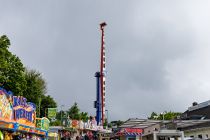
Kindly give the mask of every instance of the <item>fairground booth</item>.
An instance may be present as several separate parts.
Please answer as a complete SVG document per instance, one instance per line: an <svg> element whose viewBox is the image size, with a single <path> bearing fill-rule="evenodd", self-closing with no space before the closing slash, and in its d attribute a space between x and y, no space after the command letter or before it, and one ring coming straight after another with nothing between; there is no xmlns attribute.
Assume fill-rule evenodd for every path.
<svg viewBox="0 0 210 140"><path fill-rule="evenodd" d="M36 118L36 105L30 102L27 102L27 99L21 96L13 96L12 92L8 92L2 88L0 88L0 140L6 140L22 138L29 139L36 139L38 140L47 137L48 133L49 124L49 120L46 118Z"/></svg>
<svg viewBox="0 0 210 140"><path fill-rule="evenodd" d="M138 128L123 128L121 129L115 133L113 137L112 136L111 140L142 140L142 134L143 130Z"/></svg>
<svg viewBox="0 0 210 140"><path fill-rule="evenodd" d="M78 137L82 139L86 139L101 140L103 136L104 138L105 136L105 134L110 134L111 132L111 130L105 129L104 130L102 126L98 126L94 118L91 120L86 121L88 122L84 122L80 120L71 120L70 118L66 117L65 116L62 120L62 126L54 126L50 127L49 132L49 138L50 140L67 139L75 139Z"/></svg>

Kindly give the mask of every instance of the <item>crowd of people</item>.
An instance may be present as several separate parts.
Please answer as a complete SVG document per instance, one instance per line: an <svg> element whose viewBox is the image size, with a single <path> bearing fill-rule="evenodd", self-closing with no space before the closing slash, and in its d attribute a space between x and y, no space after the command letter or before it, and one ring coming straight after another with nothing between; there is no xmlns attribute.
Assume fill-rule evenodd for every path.
<svg viewBox="0 0 210 140"><path fill-rule="evenodd" d="M68 132L64 134L61 138L61 140L98 140L98 135L95 133L89 132L77 135L76 133L70 133Z"/></svg>

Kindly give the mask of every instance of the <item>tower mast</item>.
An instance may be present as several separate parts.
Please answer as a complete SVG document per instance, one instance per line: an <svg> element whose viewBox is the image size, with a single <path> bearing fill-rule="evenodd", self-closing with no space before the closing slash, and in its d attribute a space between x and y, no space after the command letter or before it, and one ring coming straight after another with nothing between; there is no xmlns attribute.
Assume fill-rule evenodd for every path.
<svg viewBox="0 0 210 140"><path fill-rule="evenodd" d="M101 57L100 72L100 83L101 99L101 110L102 114L100 115L102 115L101 119L102 125L103 125L105 118L105 84L107 83L105 83L106 65L105 50L104 32L104 28L107 24L104 22L100 24L101 34Z"/></svg>

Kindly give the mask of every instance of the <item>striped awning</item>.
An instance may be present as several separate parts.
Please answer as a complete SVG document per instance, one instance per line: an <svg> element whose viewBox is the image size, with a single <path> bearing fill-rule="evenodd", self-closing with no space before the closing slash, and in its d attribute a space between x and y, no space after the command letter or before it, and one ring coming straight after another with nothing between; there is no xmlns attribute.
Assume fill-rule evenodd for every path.
<svg viewBox="0 0 210 140"><path fill-rule="evenodd" d="M122 129L115 134L117 136L140 136L142 133L143 132L142 129L136 128L124 128Z"/></svg>

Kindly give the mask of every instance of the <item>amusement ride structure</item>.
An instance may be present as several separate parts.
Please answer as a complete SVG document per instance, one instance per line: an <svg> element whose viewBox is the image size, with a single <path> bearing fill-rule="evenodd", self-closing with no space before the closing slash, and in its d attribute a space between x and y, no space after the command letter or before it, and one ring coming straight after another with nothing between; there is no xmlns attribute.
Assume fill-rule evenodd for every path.
<svg viewBox="0 0 210 140"><path fill-rule="evenodd" d="M107 24L104 22L100 24L101 36L101 48L100 65L100 71L95 73L96 81L96 101L94 102L94 106L96 109L96 118L97 124L99 124L103 125L105 120L105 95L106 89L105 87L106 83L105 79L106 73L106 66L105 49L104 32L104 28Z"/></svg>

